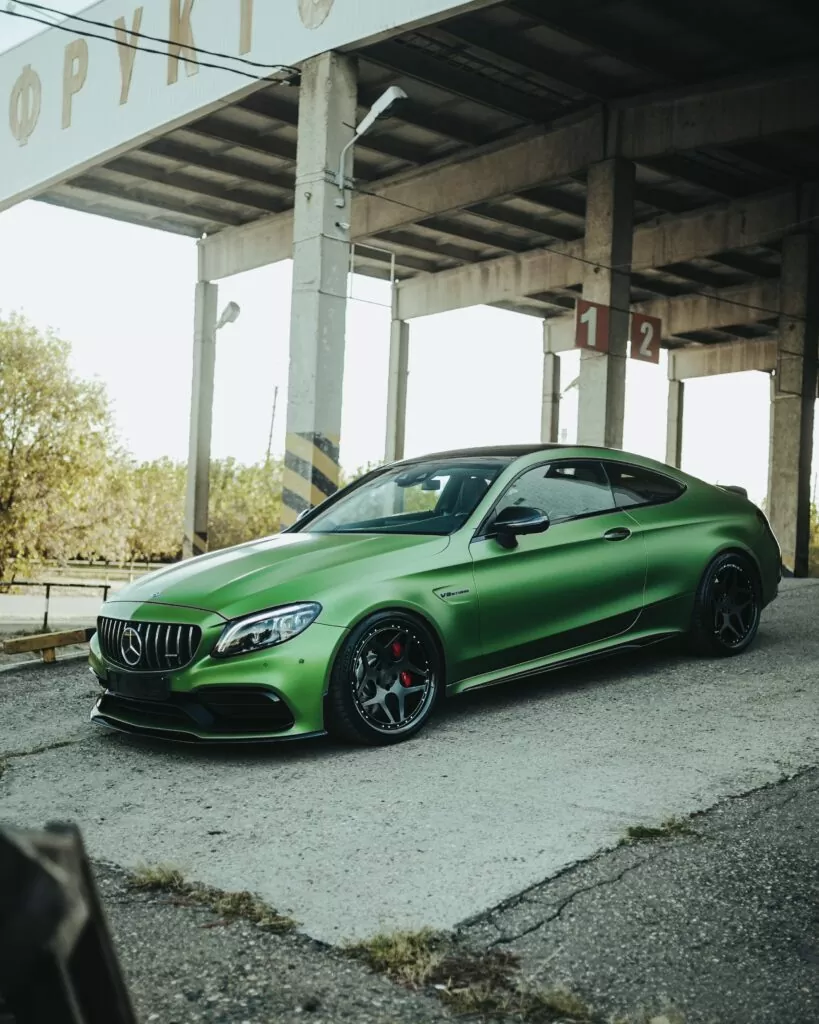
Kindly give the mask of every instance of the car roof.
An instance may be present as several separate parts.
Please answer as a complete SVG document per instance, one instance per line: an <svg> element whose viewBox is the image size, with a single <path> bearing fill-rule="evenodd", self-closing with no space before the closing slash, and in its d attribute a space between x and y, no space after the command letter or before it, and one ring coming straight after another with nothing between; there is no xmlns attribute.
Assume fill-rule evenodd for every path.
<svg viewBox="0 0 819 1024"><path fill-rule="evenodd" d="M585 450L598 453L626 454L617 449L613 449L596 446L561 443L541 443L539 444L499 446L484 446L429 453L409 459L402 460L402 464L411 464L433 460L456 458L497 458L516 459L526 457L540 452Z"/></svg>

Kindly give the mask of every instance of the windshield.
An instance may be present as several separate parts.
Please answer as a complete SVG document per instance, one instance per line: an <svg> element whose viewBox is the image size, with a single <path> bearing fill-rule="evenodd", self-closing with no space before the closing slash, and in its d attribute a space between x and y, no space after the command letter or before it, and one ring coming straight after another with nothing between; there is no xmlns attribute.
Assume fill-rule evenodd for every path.
<svg viewBox="0 0 819 1024"><path fill-rule="evenodd" d="M303 533L349 533L356 532L449 535L459 528L474 511L495 479L512 460L502 457L447 459L394 467L355 488L303 526Z"/></svg>

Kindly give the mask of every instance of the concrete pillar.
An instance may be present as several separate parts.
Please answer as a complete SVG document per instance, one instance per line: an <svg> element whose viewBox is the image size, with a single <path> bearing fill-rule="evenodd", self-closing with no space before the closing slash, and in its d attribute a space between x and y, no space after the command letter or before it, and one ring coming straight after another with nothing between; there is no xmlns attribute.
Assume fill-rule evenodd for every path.
<svg viewBox="0 0 819 1024"><path fill-rule="evenodd" d="M626 364L629 323L629 290L633 226L634 165L620 158L613 158L592 166L588 173L585 248L585 258L598 265L584 265L583 280L583 298L613 307L610 318L609 351L604 354L582 350L579 386L578 443L621 448L623 439Z"/></svg>
<svg viewBox="0 0 819 1024"><path fill-rule="evenodd" d="M218 285L201 280L196 286L192 384L186 502L184 524L183 559L208 552L208 511L213 399L215 364Z"/></svg>
<svg viewBox="0 0 819 1024"><path fill-rule="evenodd" d="M666 464L681 469L684 414L684 393L685 385L683 380L669 379L668 386L666 455Z"/></svg>
<svg viewBox="0 0 819 1024"><path fill-rule="evenodd" d="M398 461L404 459L406 420L410 323L394 318L391 325L389 366L385 462Z"/></svg>
<svg viewBox="0 0 819 1024"><path fill-rule="evenodd" d="M817 347L819 336L819 238L804 234L786 237L783 242L780 290L780 313L776 371L772 379L772 398L769 458L768 517L781 546L783 565L796 576L808 575L810 520L810 480L813 442L814 409L817 391Z"/></svg>
<svg viewBox="0 0 819 1024"><path fill-rule="evenodd" d="M291 316L286 448L283 495L282 526L292 525L301 510L318 504L337 489L339 481L339 458L350 242L350 202L342 209L337 204L340 194L334 180L343 147L351 140L356 122L356 66L352 59L336 53L325 53L307 61L303 67L300 91L293 243L293 284Z"/></svg>
<svg viewBox="0 0 819 1024"><path fill-rule="evenodd" d="M551 328L547 321L543 324L543 368L542 391L541 428L540 440L544 443L556 443L559 439L559 420L561 393L560 362L559 355L552 351L551 340Z"/></svg>

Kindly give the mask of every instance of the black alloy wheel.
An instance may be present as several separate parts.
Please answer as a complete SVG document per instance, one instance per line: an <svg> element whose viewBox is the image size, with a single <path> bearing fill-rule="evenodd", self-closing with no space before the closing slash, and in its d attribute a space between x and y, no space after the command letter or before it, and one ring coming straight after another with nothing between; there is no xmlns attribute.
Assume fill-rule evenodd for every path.
<svg viewBox="0 0 819 1024"><path fill-rule="evenodd" d="M403 613L383 613L371 617L353 631L341 651L332 672L326 707L328 731L341 738L374 744L387 744L405 739L419 731L430 716L440 688L441 666L436 642L429 630L421 621Z"/></svg>
<svg viewBox="0 0 819 1024"><path fill-rule="evenodd" d="M753 642L759 627L761 608L759 577L755 567L748 559L741 555L730 553L716 558L705 574L696 597L690 640L695 653L706 655L729 656L741 653Z"/></svg>

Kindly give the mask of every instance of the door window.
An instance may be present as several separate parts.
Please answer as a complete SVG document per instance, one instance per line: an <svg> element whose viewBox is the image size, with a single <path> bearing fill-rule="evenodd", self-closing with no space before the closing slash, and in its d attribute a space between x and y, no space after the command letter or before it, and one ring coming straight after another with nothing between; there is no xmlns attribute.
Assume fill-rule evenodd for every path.
<svg viewBox="0 0 819 1024"><path fill-rule="evenodd" d="M498 502L496 512L515 506L533 507L546 512L553 524L573 519L615 510L616 506L608 480L601 464L593 461L579 460L554 462L538 466L525 472L513 482Z"/></svg>
<svg viewBox="0 0 819 1024"><path fill-rule="evenodd" d="M666 476L640 467L610 462L605 466L618 508L631 508L643 505L659 504L674 500L684 492L685 486Z"/></svg>

